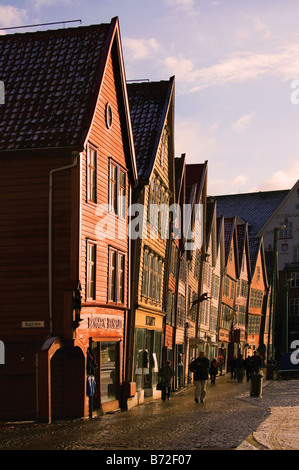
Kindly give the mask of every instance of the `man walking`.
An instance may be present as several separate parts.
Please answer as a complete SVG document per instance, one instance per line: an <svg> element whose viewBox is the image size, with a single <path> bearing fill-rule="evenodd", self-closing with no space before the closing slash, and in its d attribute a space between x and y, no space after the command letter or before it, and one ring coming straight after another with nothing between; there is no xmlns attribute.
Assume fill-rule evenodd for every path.
<svg viewBox="0 0 299 470"><path fill-rule="evenodd" d="M207 382L209 375L209 370L210 362L205 356L205 352L200 352L199 357L192 361L189 367L190 371L194 373L193 379L194 383L195 389L194 399L197 404L200 400L202 404L206 395L206 390Z"/></svg>

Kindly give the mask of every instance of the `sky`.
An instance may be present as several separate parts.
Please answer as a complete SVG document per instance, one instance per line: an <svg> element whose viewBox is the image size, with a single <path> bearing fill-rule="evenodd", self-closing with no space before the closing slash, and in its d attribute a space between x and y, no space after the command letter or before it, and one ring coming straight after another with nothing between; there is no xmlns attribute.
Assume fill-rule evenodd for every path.
<svg viewBox="0 0 299 470"><path fill-rule="evenodd" d="M0 0L0 28L80 19L81 23L68 24L64 27L84 26L92 24L108 23L117 15L119 19L126 75L127 80L167 80L175 75L175 156L186 154L187 163L202 163L208 160L208 195L232 194L283 189L290 189L299 177L299 1L293 0L86 0L28 0L22 1ZM30 30L38 30L62 27L55 25ZM6 34L23 31L9 29Z"/></svg>

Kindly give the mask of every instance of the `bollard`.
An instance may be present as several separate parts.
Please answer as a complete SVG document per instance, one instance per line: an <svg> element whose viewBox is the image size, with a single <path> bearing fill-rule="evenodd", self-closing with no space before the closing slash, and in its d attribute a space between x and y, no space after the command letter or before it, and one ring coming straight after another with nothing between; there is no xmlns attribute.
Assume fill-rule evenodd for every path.
<svg viewBox="0 0 299 470"><path fill-rule="evenodd" d="M262 386L263 374L261 373L256 373L251 376L251 381L250 396L262 397Z"/></svg>

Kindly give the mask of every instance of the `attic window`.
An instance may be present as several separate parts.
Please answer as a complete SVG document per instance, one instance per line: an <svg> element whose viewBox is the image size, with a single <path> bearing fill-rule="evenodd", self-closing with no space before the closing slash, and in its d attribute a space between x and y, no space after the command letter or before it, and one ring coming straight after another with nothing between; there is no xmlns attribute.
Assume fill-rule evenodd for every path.
<svg viewBox="0 0 299 470"><path fill-rule="evenodd" d="M105 114L106 126L109 130L111 128L113 119L112 107L111 106L107 101L105 109Z"/></svg>

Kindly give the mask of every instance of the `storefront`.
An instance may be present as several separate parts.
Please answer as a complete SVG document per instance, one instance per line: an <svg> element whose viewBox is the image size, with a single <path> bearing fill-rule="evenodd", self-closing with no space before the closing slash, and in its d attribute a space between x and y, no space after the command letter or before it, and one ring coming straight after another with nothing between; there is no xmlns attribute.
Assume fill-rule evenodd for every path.
<svg viewBox="0 0 299 470"><path fill-rule="evenodd" d="M105 313L89 315L83 321L78 332L86 346L86 375L87 379L86 390L87 396L89 403L89 416L95 414L100 414L120 408L121 393L122 375L123 341L124 319L123 312L118 314Z"/></svg>
<svg viewBox="0 0 299 470"><path fill-rule="evenodd" d="M134 382L136 382L136 390L144 390L144 396L154 396L156 391L156 385L158 382L158 374L161 361L162 337L162 315L151 314L138 310L136 314L135 345L134 356Z"/></svg>

